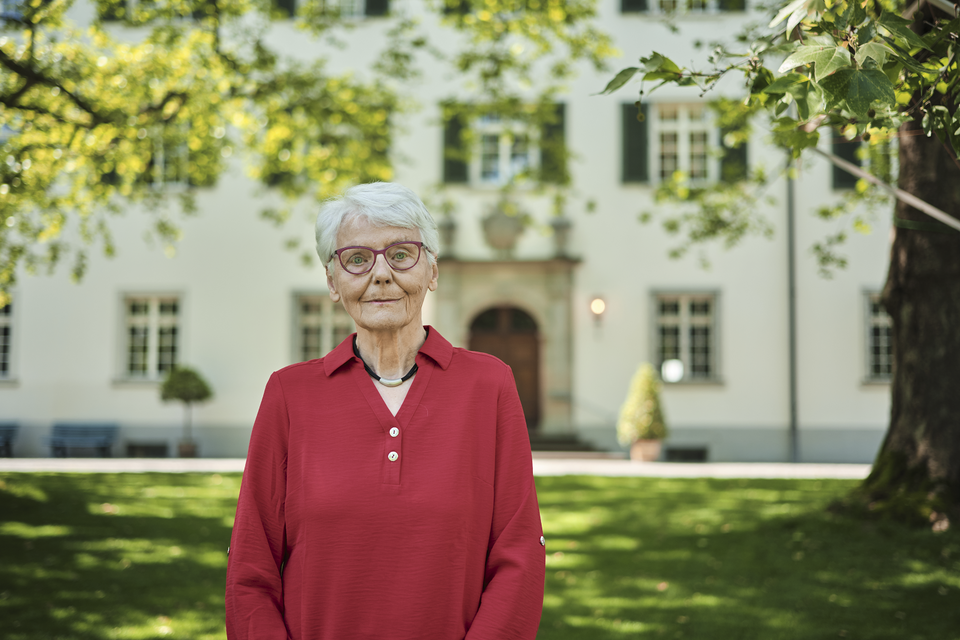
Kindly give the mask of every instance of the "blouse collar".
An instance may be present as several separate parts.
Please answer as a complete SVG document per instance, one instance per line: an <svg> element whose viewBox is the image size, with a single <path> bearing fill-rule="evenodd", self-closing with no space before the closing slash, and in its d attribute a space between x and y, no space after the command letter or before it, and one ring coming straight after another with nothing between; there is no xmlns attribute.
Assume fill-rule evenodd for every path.
<svg viewBox="0 0 960 640"><path fill-rule="evenodd" d="M453 356L453 347L449 341L442 337L436 329L428 325L425 327L428 331L426 339L418 353L427 356L445 371L449 366ZM323 358L324 372L328 377L349 361L361 362L355 355L353 349L353 339L355 334L353 333Z"/></svg>

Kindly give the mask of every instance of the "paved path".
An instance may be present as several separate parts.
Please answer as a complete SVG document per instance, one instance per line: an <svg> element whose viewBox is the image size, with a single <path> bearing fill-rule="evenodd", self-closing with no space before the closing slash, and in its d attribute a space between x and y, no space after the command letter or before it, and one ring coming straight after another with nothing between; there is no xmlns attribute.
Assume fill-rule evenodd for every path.
<svg viewBox="0 0 960 640"><path fill-rule="evenodd" d="M746 478L816 478L863 479L869 474L870 464L755 463L639 463L620 458L569 456L559 453L538 453L534 454L534 474L540 476L581 475L616 476ZM92 458L68 458L64 459L46 458L0 458L0 472L86 472L109 473L136 472L239 472L243 470L244 460L203 458L198 459Z"/></svg>

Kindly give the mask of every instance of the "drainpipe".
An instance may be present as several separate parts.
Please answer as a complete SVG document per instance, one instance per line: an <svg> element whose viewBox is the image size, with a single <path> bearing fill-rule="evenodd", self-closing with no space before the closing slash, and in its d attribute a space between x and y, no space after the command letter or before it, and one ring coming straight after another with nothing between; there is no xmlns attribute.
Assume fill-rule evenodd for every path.
<svg viewBox="0 0 960 640"><path fill-rule="evenodd" d="M791 172L793 163L788 154L787 167L787 182L786 186L787 214L788 301L788 331L789 353L788 357L789 375L789 447L790 461L794 463L799 462L797 387L797 342L796 299L795 220L795 184Z"/></svg>

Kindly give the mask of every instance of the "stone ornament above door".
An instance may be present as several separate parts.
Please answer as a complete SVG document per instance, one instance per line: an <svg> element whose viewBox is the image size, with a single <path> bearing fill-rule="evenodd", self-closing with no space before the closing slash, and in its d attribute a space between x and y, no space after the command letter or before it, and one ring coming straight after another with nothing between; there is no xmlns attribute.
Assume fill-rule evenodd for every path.
<svg viewBox="0 0 960 640"><path fill-rule="evenodd" d="M482 226L485 241L494 251L498 259L507 259L511 258L517 242L525 227L524 221L525 215L515 203L504 200L493 206L490 211L482 220Z"/></svg>

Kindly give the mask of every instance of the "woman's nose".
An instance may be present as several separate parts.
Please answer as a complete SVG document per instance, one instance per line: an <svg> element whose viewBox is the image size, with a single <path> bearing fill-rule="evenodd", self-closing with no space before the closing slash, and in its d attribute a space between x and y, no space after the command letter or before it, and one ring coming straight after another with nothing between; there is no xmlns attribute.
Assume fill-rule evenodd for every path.
<svg viewBox="0 0 960 640"><path fill-rule="evenodd" d="M375 256L375 261L371 272L376 283L387 283L392 281L392 270L387 262L385 255L381 254Z"/></svg>

